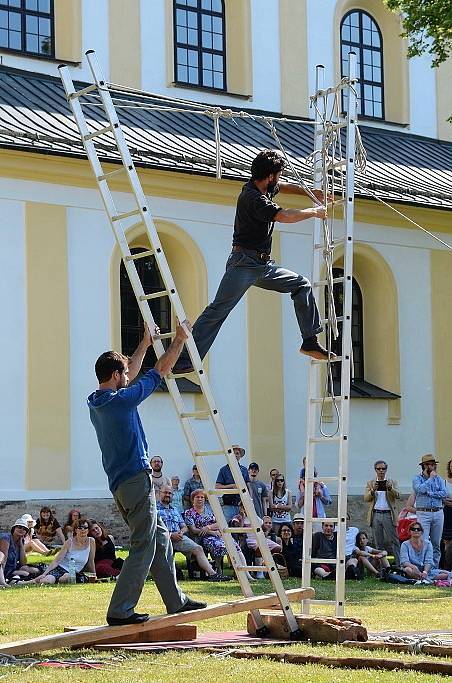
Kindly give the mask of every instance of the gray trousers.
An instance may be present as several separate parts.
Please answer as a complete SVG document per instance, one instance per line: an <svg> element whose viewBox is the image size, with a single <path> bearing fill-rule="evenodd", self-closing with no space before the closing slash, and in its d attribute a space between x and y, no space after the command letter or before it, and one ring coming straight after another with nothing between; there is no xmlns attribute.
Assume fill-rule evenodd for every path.
<svg viewBox="0 0 452 683"><path fill-rule="evenodd" d="M227 260L225 273L220 283L214 300L197 319L193 327L193 337L202 360L206 356L223 323L229 314L251 286L277 292L290 294L293 301L296 316L301 335L305 339L322 331L322 327L319 313L309 280L303 276L277 265L272 260L265 264L250 253L232 252ZM179 363L184 365L189 362L189 357L185 348L180 357Z"/></svg>
<svg viewBox="0 0 452 683"><path fill-rule="evenodd" d="M400 566L400 542L397 533L396 528L393 523L391 513L387 512L380 513L374 511L371 526L373 533L374 541L377 549L385 549L385 537L392 547L392 550L396 564Z"/></svg>
<svg viewBox="0 0 452 683"><path fill-rule="evenodd" d="M114 497L117 507L130 531L130 548L129 555L125 561L115 586L107 614L111 618L126 618L132 615L141 595L149 569L169 614L176 611L186 602L187 598L177 585L172 548L168 532L157 512L154 490L147 471L142 472L120 484L114 493Z"/></svg>

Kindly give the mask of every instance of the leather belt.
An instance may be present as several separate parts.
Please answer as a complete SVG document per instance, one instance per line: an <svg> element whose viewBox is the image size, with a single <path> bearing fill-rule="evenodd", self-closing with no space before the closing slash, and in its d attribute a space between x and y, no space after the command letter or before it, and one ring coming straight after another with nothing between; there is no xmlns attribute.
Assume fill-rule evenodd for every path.
<svg viewBox="0 0 452 683"><path fill-rule="evenodd" d="M440 507L437 507L433 508L416 508L416 511L427 512L437 512L442 510L444 508Z"/></svg>
<svg viewBox="0 0 452 683"><path fill-rule="evenodd" d="M237 253L243 253L248 254L266 263L271 260L271 256L269 253L261 252L255 250L242 247L238 245L232 246L232 252Z"/></svg>
<svg viewBox="0 0 452 683"><path fill-rule="evenodd" d="M386 510L374 509L374 512L379 513L389 513L390 515L391 511L392 510Z"/></svg>

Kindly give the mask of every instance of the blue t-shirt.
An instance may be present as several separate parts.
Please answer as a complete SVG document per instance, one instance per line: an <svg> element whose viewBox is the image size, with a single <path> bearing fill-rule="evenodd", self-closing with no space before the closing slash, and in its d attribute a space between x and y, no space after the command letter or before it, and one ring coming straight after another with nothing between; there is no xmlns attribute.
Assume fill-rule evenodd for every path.
<svg viewBox="0 0 452 683"><path fill-rule="evenodd" d="M96 431L97 437L102 454L102 463L108 478L109 487L112 492L116 490L119 484L144 470L151 470L148 458L148 446L138 411L137 406L149 396L161 384L161 375L153 368L146 373L133 385L117 390L97 390L90 395L87 400L90 412L90 418Z"/></svg>
<svg viewBox="0 0 452 683"><path fill-rule="evenodd" d="M216 482L218 484L227 485L235 483L230 469L229 465L224 465L219 471ZM223 505L229 505L238 506L240 502L240 496L237 494L233 494L231 495L223 495L222 497ZM245 483L249 482L249 476L248 469L244 466L239 464L240 469L242 473Z"/></svg>
<svg viewBox="0 0 452 683"><path fill-rule="evenodd" d="M19 547L14 540L12 533L0 533L0 539L9 542L8 552L4 566L4 575L5 579L9 579L13 574L15 570L19 568L20 564L20 551Z"/></svg>

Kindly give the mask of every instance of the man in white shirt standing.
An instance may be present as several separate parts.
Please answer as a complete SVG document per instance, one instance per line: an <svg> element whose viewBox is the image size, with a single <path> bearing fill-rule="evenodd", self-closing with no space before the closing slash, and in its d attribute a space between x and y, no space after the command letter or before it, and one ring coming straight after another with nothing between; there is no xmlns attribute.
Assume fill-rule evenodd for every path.
<svg viewBox="0 0 452 683"><path fill-rule="evenodd" d="M367 482L363 500L368 503L368 510L367 521L372 529L375 546L380 549L385 548L385 538L392 546L392 550L396 564L400 565L400 542L398 538L396 530L397 520L397 514L395 506L395 502L400 496L397 486L397 482L387 478L387 472L388 466L385 461L379 460L374 464L376 478Z"/></svg>

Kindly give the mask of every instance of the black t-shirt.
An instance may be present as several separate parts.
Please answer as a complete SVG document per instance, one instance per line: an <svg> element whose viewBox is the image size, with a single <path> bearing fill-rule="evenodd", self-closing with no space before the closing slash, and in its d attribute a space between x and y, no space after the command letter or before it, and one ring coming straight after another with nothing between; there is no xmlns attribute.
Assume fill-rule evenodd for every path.
<svg viewBox="0 0 452 683"><path fill-rule="evenodd" d="M337 552L337 534L335 531L332 538L328 539L323 532L317 532L313 534L312 541L312 556L316 558L327 559L335 559Z"/></svg>
<svg viewBox="0 0 452 683"><path fill-rule="evenodd" d="M270 192L263 194L259 191L251 178L243 187L238 199L234 224L233 245L269 254L271 250L272 236L275 216L282 208L274 202L273 198L279 191L278 185Z"/></svg>

